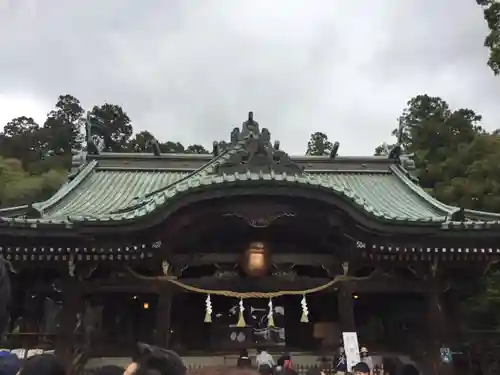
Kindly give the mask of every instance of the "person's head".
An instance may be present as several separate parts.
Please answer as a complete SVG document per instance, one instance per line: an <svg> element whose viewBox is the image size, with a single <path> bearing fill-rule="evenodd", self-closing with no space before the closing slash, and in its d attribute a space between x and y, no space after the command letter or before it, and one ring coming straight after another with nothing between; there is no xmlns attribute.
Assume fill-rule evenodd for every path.
<svg viewBox="0 0 500 375"><path fill-rule="evenodd" d="M242 349L240 352L239 356L241 357L239 358L248 358L249 354L248 355L248 350L246 349Z"/></svg>
<svg viewBox="0 0 500 375"><path fill-rule="evenodd" d="M22 362L17 355L14 354L7 351L0 351L0 375L16 375L20 369Z"/></svg>
<svg viewBox="0 0 500 375"><path fill-rule="evenodd" d="M360 355L362 358L367 357L368 357L368 351L366 347L362 347L360 350Z"/></svg>
<svg viewBox="0 0 500 375"><path fill-rule="evenodd" d="M66 375L66 370L63 364L59 358L52 354L41 354L30 357L24 361L18 375Z"/></svg>
<svg viewBox="0 0 500 375"><path fill-rule="evenodd" d="M140 343L138 345L138 352L134 359L134 362L126 368L124 375L186 375L187 370L182 360L176 352L164 349L151 345Z"/></svg>
<svg viewBox="0 0 500 375"><path fill-rule="evenodd" d="M365 363L363 362L359 362L353 367L352 372L355 375L368 375L370 374L370 370L369 366Z"/></svg>
<svg viewBox="0 0 500 375"><path fill-rule="evenodd" d="M410 364L405 364L407 365L402 366L399 372L399 375L420 375L420 373L418 369L414 366Z"/></svg>
<svg viewBox="0 0 500 375"><path fill-rule="evenodd" d="M102 367L101 367L94 372L94 375L124 375L124 368L116 365L107 365Z"/></svg>

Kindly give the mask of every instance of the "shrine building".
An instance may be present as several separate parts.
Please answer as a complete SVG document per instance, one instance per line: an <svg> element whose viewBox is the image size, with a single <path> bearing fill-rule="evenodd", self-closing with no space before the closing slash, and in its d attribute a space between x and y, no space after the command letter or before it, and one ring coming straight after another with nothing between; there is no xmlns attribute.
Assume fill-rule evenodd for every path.
<svg viewBox="0 0 500 375"><path fill-rule="evenodd" d="M358 332L359 345L368 345L372 351L403 350L419 355L424 347L436 374L451 373L441 359L440 349L453 347L456 302L448 291L453 282L479 279L500 256L500 215L457 208L440 203L419 187L412 161L395 151L388 156L350 157L337 156L338 143L330 156L289 156L276 141L273 145L269 131L250 118L232 131L228 142L214 142L213 155L162 154L153 142L151 153L110 153L97 150L74 158L71 177L49 200L0 210L0 253L11 263L13 296L10 330L5 343L13 347L53 349L69 363L76 364L90 358L130 356L138 340L176 349L180 354L237 352L242 348L264 347L270 350L300 350L320 353L337 348L342 332ZM408 312L387 316L389 310L402 312L401 304L408 306Z"/></svg>

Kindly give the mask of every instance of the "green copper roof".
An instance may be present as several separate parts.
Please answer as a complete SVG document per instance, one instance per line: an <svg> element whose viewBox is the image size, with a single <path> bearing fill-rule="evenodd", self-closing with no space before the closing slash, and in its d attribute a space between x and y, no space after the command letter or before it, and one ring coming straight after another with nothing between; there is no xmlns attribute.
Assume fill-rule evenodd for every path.
<svg viewBox="0 0 500 375"><path fill-rule="evenodd" d="M224 183L253 180L283 180L322 187L347 196L355 203L377 216L403 220L422 221L443 220L448 213L426 201L413 192L395 176L389 173L352 172L326 173L315 173L302 177L275 175L243 174L220 176L206 176L199 179L189 180L156 193L139 204L139 199L149 193L166 187L188 175L187 173L175 172L107 171L97 170L92 172L78 187L52 206L45 205L44 216L50 218L85 217L90 220L114 219L119 220L144 215L173 198L178 193L190 188L205 185L216 185Z"/></svg>
<svg viewBox="0 0 500 375"><path fill-rule="evenodd" d="M451 216L459 209L442 204L431 197L406 177L404 172L394 164L384 171L357 170L317 172L306 172L302 175L292 175L271 173L242 173L215 175L206 170L202 173L155 170L106 169L100 168L98 162L93 161L86 166L74 179L66 184L50 200L32 205L42 213L40 218L28 219L24 217L10 218L0 218L12 224L33 226L42 223L51 223L69 226L76 222L85 221L118 221L134 219L144 216L169 203L179 194L191 189L208 187L215 188L220 185L279 181L322 189L343 197L376 218L388 221L439 224L447 228L493 225L490 214L488 221L478 221L485 213L475 213L477 220L453 223Z"/></svg>
<svg viewBox="0 0 500 375"><path fill-rule="evenodd" d="M69 225L79 221L95 221L126 220L144 216L175 199L176 195L190 189L208 186L215 188L220 184L280 181L323 189L344 197L376 218L393 221L430 222L445 222L453 209L434 200L406 178L396 167L384 171L357 171L319 172L305 173L301 176L270 173L240 173L219 176L210 173L194 174L186 172L164 171L110 170L99 168L96 162L89 164L77 177L63 187L48 201L33 205L43 213L39 219L11 218L6 220L29 223L51 222Z"/></svg>
<svg viewBox="0 0 500 375"><path fill-rule="evenodd" d="M356 158L326 157L304 157L292 158L279 149L279 144L270 145L270 132L265 129L259 130L258 124L249 118L240 130L236 127L231 134L231 143L223 149L214 148L215 156L113 154L92 156L80 167L78 173L49 200L24 207L1 210L0 225L28 227L36 227L40 224L55 224L70 228L76 224L107 222L125 222L138 219L167 206L184 194L209 189L218 189L241 185L248 186L279 185L296 186L330 193L377 220L397 224L431 225L445 229L474 229L500 225L500 215L459 209L438 202L412 181L407 171L398 163L383 157Z"/></svg>

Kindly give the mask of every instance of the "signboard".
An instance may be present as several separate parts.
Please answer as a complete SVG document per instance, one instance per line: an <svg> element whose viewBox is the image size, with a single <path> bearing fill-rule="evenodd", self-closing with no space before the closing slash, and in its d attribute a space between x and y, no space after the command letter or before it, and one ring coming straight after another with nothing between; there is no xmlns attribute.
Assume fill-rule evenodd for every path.
<svg viewBox="0 0 500 375"><path fill-rule="evenodd" d="M351 371L353 366L360 362L360 354L358 340L356 332L343 332L343 339L344 347L346 358L348 371Z"/></svg>

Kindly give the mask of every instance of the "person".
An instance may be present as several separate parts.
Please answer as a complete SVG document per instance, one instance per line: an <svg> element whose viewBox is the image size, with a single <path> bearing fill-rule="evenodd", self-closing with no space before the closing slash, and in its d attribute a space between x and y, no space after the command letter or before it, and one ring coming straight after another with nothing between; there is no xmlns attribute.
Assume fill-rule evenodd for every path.
<svg viewBox="0 0 500 375"><path fill-rule="evenodd" d="M276 365L275 364L273 357L265 350L260 350L259 348L256 358L257 367L258 369L263 366L266 366L272 368Z"/></svg>
<svg viewBox="0 0 500 375"><path fill-rule="evenodd" d="M123 375L124 371L123 367L122 367L115 365L106 365L97 369L93 374L96 375Z"/></svg>
<svg viewBox="0 0 500 375"><path fill-rule="evenodd" d="M373 368L373 361L371 356L369 355L368 350L366 347L362 347L360 351L361 362L363 362L367 364L371 371Z"/></svg>
<svg viewBox="0 0 500 375"><path fill-rule="evenodd" d="M355 375L370 375L370 369L368 365L364 362L358 362L352 369L352 373Z"/></svg>
<svg viewBox="0 0 500 375"><path fill-rule="evenodd" d="M283 355L278 358L277 363L275 370L275 374L284 375L297 375L297 373L292 367L292 363L290 354L286 353L283 354Z"/></svg>
<svg viewBox="0 0 500 375"><path fill-rule="evenodd" d="M337 375L341 375L346 373L347 371L347 360L344 347L343 348L343 343L341 342L339 347L338 354L335 360L335 363L334 368L336 372Z"/></svg>
<svg viewBox="0 0 500 375"><path fill-rule="evenodd" d="M66 370L64 365L59 358L52 354L38 354L40 355L35 355L25 360L18 374L21 375L66 375Z"/></svg>
<svg viewBox="0 0 500 375"><path fill-rule="evenodd" d="M8 351L0 351L0 375L16 375L20 369L22 362L17 355L12 353Z"/></svg>
<svg viewBox="0 0 500 375"><path fill-rule="evenodd" d="M420 375L420 371L414 366L410 364L405 364L407 365L402 366L399 372L399 375Z"/></svg>
<svg viewBox="0 0 500 375"><path fill-rule="evenodd" d="M252 364L251 365L251 361L249 357L248 350L244 349L242 349L239 355L239 357L237 361L237 367L240 368L250 368Z"/></svg>
<svg viewBox="0 0 500 375"><path fill-rule="evenodd" d="M187 375L187 369L179 355L172 350L168 350L155 346L142 343L138 343L136 355L133 358L133 362L128 366L123 374L126 375Z"/></svg>

